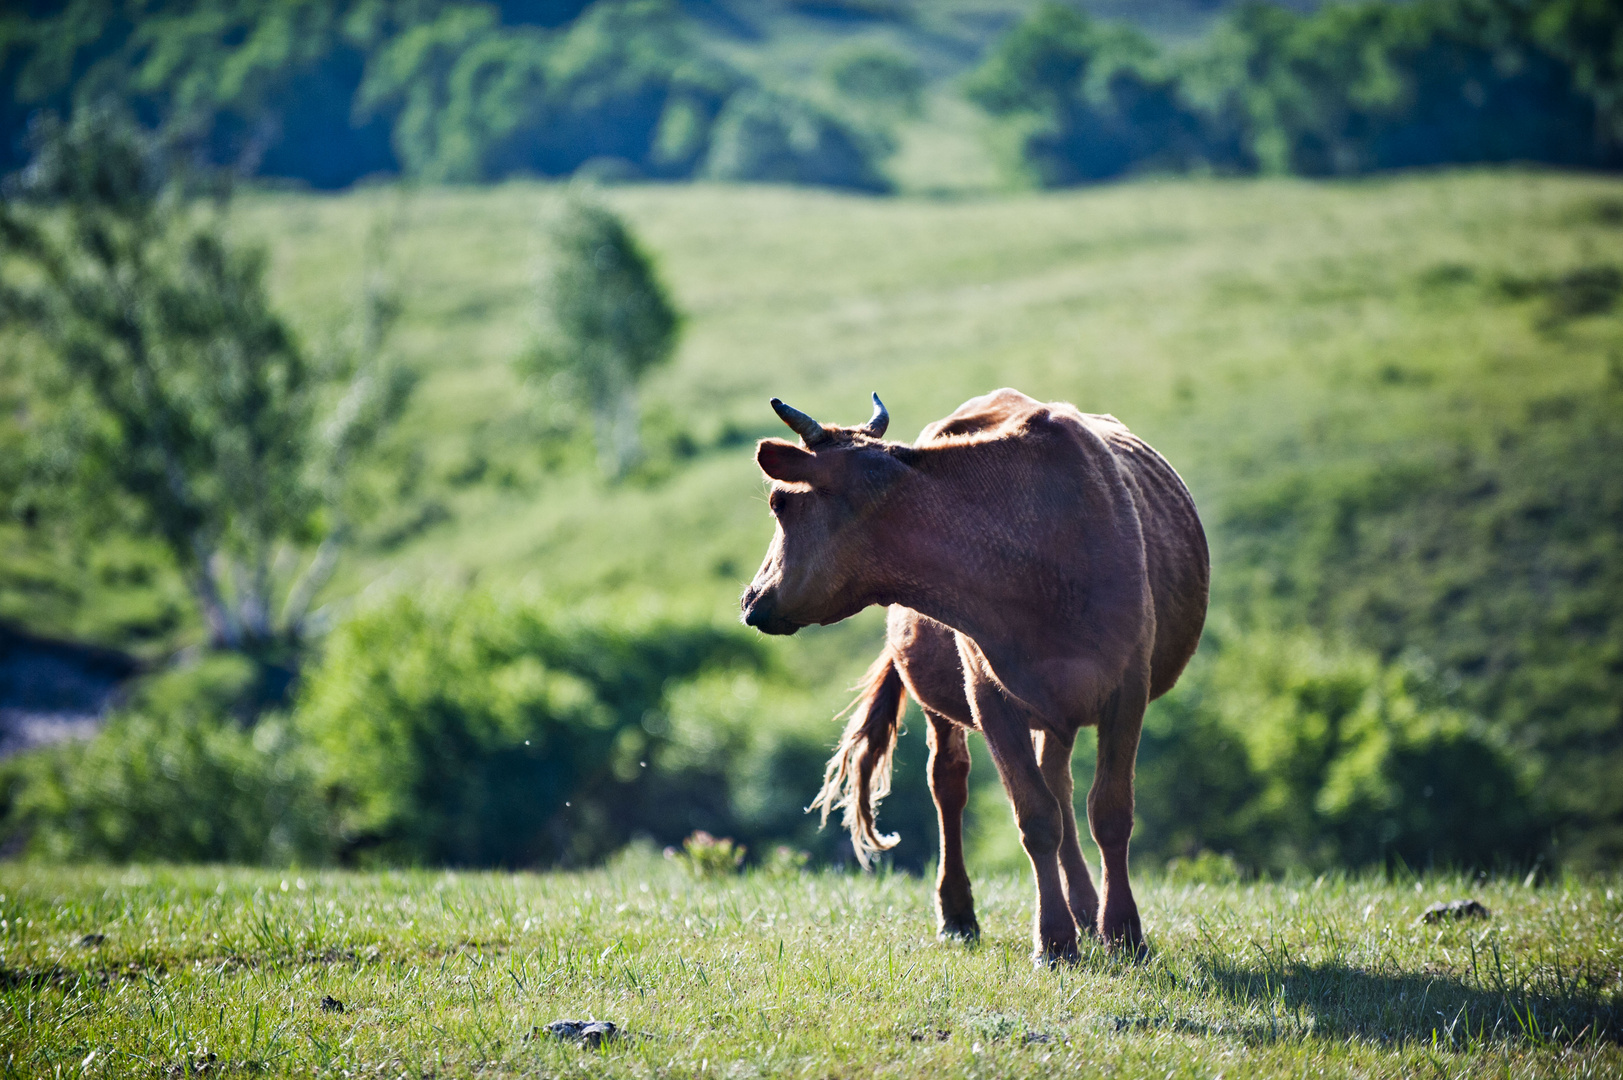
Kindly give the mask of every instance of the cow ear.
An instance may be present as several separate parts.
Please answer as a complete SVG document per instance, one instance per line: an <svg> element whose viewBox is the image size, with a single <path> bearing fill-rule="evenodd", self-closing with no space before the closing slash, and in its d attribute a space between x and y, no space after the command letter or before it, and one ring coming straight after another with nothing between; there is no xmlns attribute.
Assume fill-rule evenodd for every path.
<svg viewBox="0 0 1623 1080"><path fill-rule="evenodd" d="M812 484L819 472L816 455L786 441L778 439L765 439L757 445L756 461L763 472L769 477L783 482Z"/></svg>

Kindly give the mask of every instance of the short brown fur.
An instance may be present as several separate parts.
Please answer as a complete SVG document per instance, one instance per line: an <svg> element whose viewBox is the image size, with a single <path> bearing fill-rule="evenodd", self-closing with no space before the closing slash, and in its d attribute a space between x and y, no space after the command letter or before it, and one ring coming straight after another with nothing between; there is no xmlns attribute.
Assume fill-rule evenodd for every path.
<svg viewBox="0 0 1623 1080"><path fill-rule="evenodd" d="M775 439L760 443L756 460L775 481L770 502L779 526L765 560L743 599L745 621L770 633L792 633L802 625L838 621L872 604L888 605L887 640L829 768L817 807L842 809L861 859L896 843L877 832L873 807L886 790L903 686L930 719L930 781L942 829L937 899L940 932L964 937L979 933L960 838L969 764L964 731L982 732L1011 801L1036 880L1035 951L1044 962L1077 956L1079 927L1113 945L1143 949L1142 928L1127 877L1134 763L1145 706L1173 685L1199 643L1210 580L1207 546L1191 497L1172 467L1116 420L1005 389L970 401L923 431L914 446L882 441L886 415L854 429L826 427L776 404L812 440L809 451ZM1097 768L1088 799L1088 821L1104 860L1097 892L1082 856L1071 801L1070 755L1079 728L1098 729Z"/></svg>

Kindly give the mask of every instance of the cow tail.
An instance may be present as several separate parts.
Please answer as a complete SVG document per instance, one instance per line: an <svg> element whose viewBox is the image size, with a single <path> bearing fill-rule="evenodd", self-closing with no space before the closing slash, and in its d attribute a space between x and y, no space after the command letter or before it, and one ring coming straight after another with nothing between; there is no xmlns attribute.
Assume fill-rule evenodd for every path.
<svg viewBox="0 0 1623 1080"><path fill-rule="evenodd" d="M888 647L869 669L860 685L861 691L840 740L826 768L823 787L807 811L820 810L824 826L832 809L843 809L843 823L850 832L853 848L862 867L867 868L875 855L898 844L897 834L883 835L877 831L875 817L878 804L889 792L893 757L902 710L904 687Z"/></svg>

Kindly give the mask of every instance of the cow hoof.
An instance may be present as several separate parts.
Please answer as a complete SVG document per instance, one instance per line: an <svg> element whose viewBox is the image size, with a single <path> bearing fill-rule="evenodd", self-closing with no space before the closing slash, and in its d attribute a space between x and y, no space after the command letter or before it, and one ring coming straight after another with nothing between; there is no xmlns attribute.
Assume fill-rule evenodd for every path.
<svg viewBox="0 0 1623 1080"><path fill-rule="evenodd" d="M1034 967L1052 969L1057 968L1060 964L1073 965L1080 961L1080 952L1076 939L1070 941L1052 942L1035 950L1033 956Z"/></svg>
<svg viewBox="0 0 1623 1080"><path fill-rule="evenodd" d="M1139 963L1146 961L1149 956L1149 949L1144 939L1140 923L1135 915L1112 928L1101 928L1100 937L1111 952Z"/></svg>
<svg viewBox="0 0 1623 1080"><path fill-rule="evenodd" d="M938 938L943 941L956 941L968 944L978 942L981 932L977 920L972 916L966 919L942 920L938 930Z"/></svg>

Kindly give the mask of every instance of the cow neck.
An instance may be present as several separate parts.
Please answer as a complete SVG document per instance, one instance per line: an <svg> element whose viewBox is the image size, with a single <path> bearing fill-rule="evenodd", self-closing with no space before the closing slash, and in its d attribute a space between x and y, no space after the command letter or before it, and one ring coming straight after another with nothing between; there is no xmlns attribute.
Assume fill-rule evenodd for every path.
<svg viewBox="0 0 1623 1080"><path fill-rule="evenodd" d="M886 546L891 555L885 601L913 609L976 640L1007 638L1019 622L1021 594L1029 589L1029 578L1020 572L1030 561L1029 536L998 517L997 508L1008 504L1008 481L983 454L965 453L982 447L921 448L913 482L901 490L891 518L895 532Z"/></svg>

